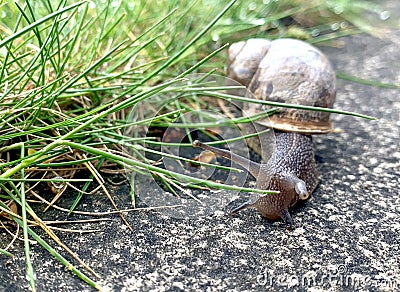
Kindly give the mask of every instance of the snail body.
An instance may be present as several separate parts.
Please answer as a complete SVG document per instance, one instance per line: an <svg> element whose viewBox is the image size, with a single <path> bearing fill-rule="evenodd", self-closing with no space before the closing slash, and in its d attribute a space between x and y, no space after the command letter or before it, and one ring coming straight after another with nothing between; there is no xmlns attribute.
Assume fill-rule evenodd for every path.
<svg viewBox="0 0 400 292"><path fill-rule="evenodd" d="M287 228L292 228L292 219L289 213L289 209L300 200L308 199L318 183L318 178L311 135L331 132L332 128L329 118L329 113L303 110L291 108L281 108L279 112L265 120L257 121L256 130L258 131L267 127L273 128L276 140L276 146L271 156L267 158L263 157L263 141L261 137L253 148L265 159L266 163L259 164L225 150L217 148L195 141L194 146L209 150L220 156L227 158L247 169L256 179L258 189L278 190L279 194L264 195L249 201L230 212L234 214L246 208L256 208L261 215L270 219L283 219ZM282 39L271 41L264 39L251 39L245 42L233 43L229 49L229 77L247 87L253 94L255 99L298 105L314 106L332 108L336 93L336 85L335 74L327 58L316 48L302 41L291 39ZM257 114L270 108L259 104L251 103L243 105L243 115L249 115Z"/></svg>
<svg viewBox="0 0 400 292"><path fill-rule="evenodd" d="M314 155L311 136L297 133L287 133L279 131L275 132L276 138L276 148L268 162L264 164L257 163L223 149L216 148L202 143L198 140L194 141L193 146L202 148L213 152L218 155L229 159L247 169L256 179L258 189L276 190L281 192L278 194L270 194L253 199L236 208L231 211L232 216L245 208L255 208L263 216L269 219L275 220L281 218L283 219L287 228L292 228L292 219L288 210L300 200L304 200L308 199L318 182L316 172Z"/></svg>

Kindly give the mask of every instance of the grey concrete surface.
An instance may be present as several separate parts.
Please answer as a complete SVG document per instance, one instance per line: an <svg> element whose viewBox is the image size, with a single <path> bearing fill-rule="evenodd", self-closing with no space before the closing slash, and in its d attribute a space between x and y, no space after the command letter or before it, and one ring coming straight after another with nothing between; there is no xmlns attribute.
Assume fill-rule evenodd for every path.
<svg viewBox="0 0 400 292"><path fill-rule="evenodd" d="M282 222L272 222L262 219L256 211L247 210L234 217L227 215L225 205L209 216L190 220L178 219L153 211L128 212L127 217L135 232L130 233L116 216L113 221L82 225L83 227L101 229L95 234L77 234L57 232L61 239L98 273L103 277L102 284L115 291L174 291L191 290L256 291L293 289L315 291L322 290L337 291L350 290L391 291L400 289L400 173L400 105L399 90L372 87L339 80L337 101L334 107L378 117L379 121L371 121L345 116L332 116L336 126L342 128L344 133L314 137L321 182L311 199L291 211L297 228L291 232L285 231ZM337 71L379 81L400 83L400 51L396 41L361 35L342 39L343 48L336 49L322 47ZM89 291L93 290L68 271L37 244L32 244L33 258L39 291ZM0 291L27 291L21 241L17 241L12 251L17 256L11 259L0 255ZM110 204L104 197L90 196L85 198L83 207L102 210ZM128 206L128 186L122 186L113 194L119 206ZM51 211L45 216L61 219L59 212ZM72 198L65 197L63 203L67 205Z"/></svg>

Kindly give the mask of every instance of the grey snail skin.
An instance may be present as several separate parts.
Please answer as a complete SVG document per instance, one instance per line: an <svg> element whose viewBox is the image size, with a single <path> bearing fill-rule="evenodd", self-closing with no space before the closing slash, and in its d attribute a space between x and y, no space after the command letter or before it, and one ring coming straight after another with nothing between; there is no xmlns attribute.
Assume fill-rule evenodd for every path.
<svg viewBox="0 0 400 292"><path fill-rule="evenodd" d="M309 111L291 108L280 108L278 112L266 119L257 121L258 125L257 129L273 128L276 142L274 152L261 164L252 161L228 151L210 146L197 140L193 142L193 147L199 147L213 152L217 155L229 159L247 169L250 174L255 177L257 188L280 191L280 193L265 195L249 201L231 211L234 214L246 208L255 208L263 216L271 220L283 219L287 228L291 229L294 224L288 209L299 201L308 199L318 183L318 179L312 139L311 135L328 133L333 131L328 112ZM228 63L229 72L228 77L240 83L248 88L256 99L290 104L332 108L336 94L336 79L335 74L327 58L315 47L302 41L293 39L279 39L271 41L264 39L251 39L232 44L229 49ZM248 115L256 114L271 108L267 106L253 103L245 103L242 111ZM260 147L253 147L255 151L263 157Z"/></svg>

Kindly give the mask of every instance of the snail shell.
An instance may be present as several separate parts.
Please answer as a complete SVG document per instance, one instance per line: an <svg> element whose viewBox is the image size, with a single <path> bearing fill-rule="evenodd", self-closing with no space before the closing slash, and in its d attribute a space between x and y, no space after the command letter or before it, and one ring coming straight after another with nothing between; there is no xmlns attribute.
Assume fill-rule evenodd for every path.
<svg viewBox="0 0 400 292"><path fill-rule="evenodd" d="M252 39L232 44L229 50L229 77L248 87L256 99L291 104L328 108L332 108L336 94L336 83L335 74L327 58L315 47L302 41L291 39L280 39L271 41L264 39ZM328 113L324 112L302 110L291 108L281 108L279 112L268 119L259 121L260 124L279 130L307 134L321 134L331 132L332 128ZM244 111L249 115L257 114L272 107L249 103L244 105Z"/></svg>

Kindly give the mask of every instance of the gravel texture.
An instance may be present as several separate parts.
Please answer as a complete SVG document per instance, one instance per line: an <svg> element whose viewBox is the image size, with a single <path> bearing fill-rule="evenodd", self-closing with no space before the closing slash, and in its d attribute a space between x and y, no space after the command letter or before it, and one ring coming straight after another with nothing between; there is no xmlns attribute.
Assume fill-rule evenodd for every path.
<svg viewBox="0 0 400 292"><path fill-rule="evenodd" d="M345 116L333 115L335 126L343 129L343 133L318 136L314 140L321 181L311 199L291 211L296 227L292 232L286 231L282 222L271 222L264 219L254 210L245 210L233 218L226 213L226 206L222 205L209 216L191 219L176 218L154 211L129 212L126 217L135 229L132 234L117 217L110 221L93 224L70 225L71 228L100 229L98 233L84 234L57 232L61 239L98 273L102 276L101 284L115 291L171 291L194 290L255 291L296 289L315 291L321 289L332 290L400 290L400 173L400 105L399 90L374 87L339 80L336 108L377 116L379 121L371 121ZM337 71L369 79L400 84L400 53L396 39L387 40L362 35L341 39L342 48L321 48L328 56ZM93 291L90 287L73 275L37 244L32 244L34 266L36 271L38 291ZM0 256L0 291L23 291L27 289L21 240L11 250L17 257L11 258ZM85 198L83 208L104 210L110 204L104 197L90 196ZM113 194L119 206L129 206L128 186L121 186ZM45 216L61 219L59 212L51 211ZM2 230L0 238L7 238ZM64 203L69 204L66 196Z"/></svg>

